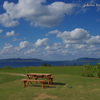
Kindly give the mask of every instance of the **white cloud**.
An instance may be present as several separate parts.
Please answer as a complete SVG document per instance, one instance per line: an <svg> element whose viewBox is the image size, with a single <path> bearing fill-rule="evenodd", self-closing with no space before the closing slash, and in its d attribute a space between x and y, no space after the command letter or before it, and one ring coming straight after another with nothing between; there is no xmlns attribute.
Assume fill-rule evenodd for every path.
<svg viewBox="0 0 100 100"><path fill-rule="evenodd" d="M62 43L53 43L55 44L47 45L45 49L46 50L54 51L57 50L55 51L62 49L64 47L60 44Z"/></svg>
<svg viewBox="0 0 100 100"><path fill-rule="evenodd" d="M47 33L51 34L55 34L62 33L58 30L54 30Z"/></svg>
<svg viewBox="0 0 100 100"><path fill-rule="evenodd" d="M61 33L61 32L57 30L52 30L54 31L49 31L48 34L44 35L47 36L50 34L56 34Z"/></svg>
<svg viewBox="0 0 100 100"><path fill-rule="evenodd" d="M79 49L83 49L87 48L87 45L83 44L74 44L74 46L73 44L74 48Z"/></svg>
<svg viewBox="0 0 100 100"><path fill-rule="evenodd" d="M90 52L95 51L96 52L100 50L100 48L99 48L95 45L90 44L92 45L87 45L87 49L84 51L89 51Z"/></svg>
<svg viewBox="0 0 100 100"><path fill-rule="evenodd" d="M5 43L4 48L3 46L3 50L10 49L13 47L10 43Z"/></svg>
<svg viewBox="0 0 100 100"><path fill-rule="evenodd" d="M24 54L30 54L38 51L35 50L37 49L31 49L29 50L24 52Z"/></svg>
<svg viewBox="0 0 100 100"><path fill-rule="evenodd" d="M14 19L13 18L12 20L10 15L7 14L9 13L3 13L5 14L1 14L0 17L0 24L2 24L2 26L7 27L13 27L19 25L19 22ZM12 9L13 9L13 8L12 7Z"/></svg>
<svg viewBox="0 0 100 100"><path fill-rule="evenodd" d="M85 41L85 40L90 38L90 35L88 34L89 32L81 28L77 28L71 31L58 32L57 37L58 38L62 38L63 42L66 43L70 44L71 43L79 43Z"/></svg>
<svg viewBox="0 0 100 100"><path fill-rule="evenodd" d="M84 29L80 28L77 28L71 31L67 31L61 32L58 30L54 30L49 32L48 35L51 34L56 34L57 36L55 37L60 38L62 38L64 43L77 43L85 39L91 38L90 37L89 32Z"/></svg>
<svg viewBox="0 0 100 100"><path fill-rule="evenodd" d="M19 45L19 49L23 49L29 47L30 45L31 44L27 41L21 41Z"/></svg>
<svg viewBox="0 0 100 100"><path fill-rule="evenodd" d="M16 31L10 31L12 32L7 32L6 35L7 37L19 35L14 32Z"/></svg>
<svg viewBox="0 0 100 100"><path fill-rule="evenodd" d="M89 32L86 30L81 28L77 28L71 31L66 31L62 32L58 30L56 30L48 32L48 34L55 34L56 36L56 38L61 38L63 42L64 43L54 43L50 44L48 41L50 40L48 38L38 39L37 40L35 43L31 43L28 41L22 41L20 42L18 47L14 47L14 45L9 44L11 43L6 43L0 52L0 56L3 57L33 57L38 58L38 57L42 59L42 58L47 60L50 59L48 60L67 59L74 59L80 57L86 56L91 57L95 57L93 56L99 57L100 53L100 35L96 36L90 36ZM16 37L15 40L17 40ZM52 41L51 39L50 41Z"/></svg>
<svg viewBox="0 0 100 100"><path fill-rule="evenodd" d="M90 47L89 45L85 44L66 44L65 48L69 48L67 49L72 48L73 50L77 49L78 51L78 49L82 50L87 48Z"/></svg>
<svg viewBox="0 0 100 100"><path fill-rule="evenodd" d="M18 48L19 47L15 47L9 43L5 43L5 44L2 49L1 51L0 49L0 56L3 58L12 58L19 57L23 54L22 53Z"/></svg>
<svg viewBox="0 0 100 100"><path fill-rule="evenodd" d="M12 41L20 41L22 39L18 39L14 37Z"/></svg>
<svg viewBox="0 0 100 100"><path fill-rule="evenodd" d="M71 40L63 39L63 43L67 44L71 44L80 43L82 41L78 40Z"/></svg>
<svg viewBox="0 0 100 100"><path fill-rule="evenodd" d="M46 5L45 4L46 0L19 0L17 4L16 4L12 2L10 3L7 1L4 2L3 7L6 11L6 13L0 15L0 22L3 26L8 27L10 27L15 26L19 24L17 20L21 18L25 18L26 21L30 21L31 25L38 26L51 27L57 25L62 21L65 14L69 15L73 12L73 8L77 5L74 4L61 2L53 2L52 4Z"/></svg>
<svg viewBox="0 0 100 100"><path fill-rule="evenodd" d="M65 31L62 33L57 34L58 39L59 38L68 39L77 40L86 38L90 38L89 37L88 31L85 30L81 28L77 28L73 30L69 32L70 31Z"/></svg>
<svg viewBox="0 0 100 100"><path fill-rule="evenodd" d="M86 43L91 44L100 44L100 35L96 36L91 36L91 38L86 41Z"/></svg>
<svg viewBox="0 0 100 100"><path fill-rule="evenodd" d="M16 51L16 49L12 47L14 46L9 43L5 43L5 44L0 52L0 54L6 54L10 56L10 54L11 54Z"/></svg>
<svg viewBox="0 0 100 100"><path fill-rule="evenodd" d="M4 32L2 31L4 30L0 29L0 33Z"/></svg>
<svg viewBox="0 0 100 100"><path fill-rule="evenodd" d="M72 50L75 51L79 52L83 51L84 52L88 52L92 51L92 52L96 51L96 53L99 49L100 48L99 45L94 45L96 44L100 44L100 36L90 36L89 32L86 30L81 28L77 28L71 31L67 31L61 32L57 30L51 31L50 30L49 34L56 34L56 38L61 38L62 39L64 44L65 44L65 49L72 51ZM52 45L48 45L45 49L46 50L52 51L53 49L57 50L59 50L59 48L57 49L57 46Z"/></svg>
<svg viewBox="0 0 100 100"><path fill-rule="evenodd" d="M91 36L88 31L82 28L77 28L71 31L67 31L61 32L58 30L54 30L47 33L50 34L56 34L56 38L60 38L64 41L62 42L66 44L66 48L68 48L72 46L74 44L78 45L75 47L79 48L83 47L87 45L91 44L95 45L93 44L100 44L100 35L96 36Z"/></svg>
<svg viewBox="0 0 100 100"><path fill-rule="evenodd" d="M44 38L42 39L38 39L35 43L35 45L36 47L45 46L47 45L47 41L50 40L48 38Z"/></svg>

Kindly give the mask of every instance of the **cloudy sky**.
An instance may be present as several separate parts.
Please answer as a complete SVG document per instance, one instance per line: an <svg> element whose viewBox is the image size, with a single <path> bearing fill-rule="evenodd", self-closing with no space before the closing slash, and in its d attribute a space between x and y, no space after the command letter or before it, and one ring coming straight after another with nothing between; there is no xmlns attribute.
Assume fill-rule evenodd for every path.
<svg viewBox="0 0 100 100"><path fill-rule="evenodd" d="M98 0L83 0L71 0L10 0L4 1L6 0L0 0L0 59L11 58L37 58L45 60L71 60L76 59L82 57L87 57L100 58L100 1Z"/></svg>

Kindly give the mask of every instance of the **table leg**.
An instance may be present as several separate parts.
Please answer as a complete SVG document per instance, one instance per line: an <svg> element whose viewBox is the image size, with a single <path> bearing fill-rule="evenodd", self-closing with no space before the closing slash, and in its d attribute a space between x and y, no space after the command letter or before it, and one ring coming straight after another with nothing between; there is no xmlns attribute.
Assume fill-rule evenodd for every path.
<svg viewBox="0 0 100 100"><path fill-rule="evenodd" d="M28 79L32 79L32 77L28 75L27 74ZM32 84L31 80L30 83ZM28 83L29 83L29 82L28 81Z"/></svg>

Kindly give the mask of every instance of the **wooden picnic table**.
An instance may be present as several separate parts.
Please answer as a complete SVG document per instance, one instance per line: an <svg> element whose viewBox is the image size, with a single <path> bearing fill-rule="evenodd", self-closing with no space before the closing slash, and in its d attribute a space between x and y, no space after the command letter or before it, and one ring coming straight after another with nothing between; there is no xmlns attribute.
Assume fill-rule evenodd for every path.
<svg viewBox="0 0 100 100"><path fill-rule="evenodd" d="M49 73L30 73L26 74L29 80L30 79L34 78L36 80L39 78L43 78L47 80L48 81L48 85L52 85L53 81L53 77L50 76L53 74Z"/></svg>

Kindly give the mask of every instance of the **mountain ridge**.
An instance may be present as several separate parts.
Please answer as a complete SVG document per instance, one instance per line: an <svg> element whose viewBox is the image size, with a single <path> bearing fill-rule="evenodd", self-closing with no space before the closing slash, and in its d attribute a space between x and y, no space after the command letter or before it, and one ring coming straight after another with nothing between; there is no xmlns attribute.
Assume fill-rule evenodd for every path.
<svg viewBox="0 0 100 100"><path fill-rule="evenodd" d="M0 59L0 62L27 62L40 61L44 61L42 59L32 58L10 58L6 59Z"/></svg>
<svg viewBox="0 0 100 100"><path fill-rule="evenodd" d="M7 59L0 59L0 62L30 62L43 61L47 61L49 60L45 60L34 58L9 58ZM83 58L79 58L75 60L61 60L64 61L68 61L81 62L100 62L100 58L93 58L85 57L81 57Z"/></svg>
<svg viewBox="0 0 100 100"><path fill-rule="evenodd" d="M81 57L83 58L79 58L73 61L79 61L82 62L80 61L85 62L100 62L100 58L93 58L85 57Z"/></svg>

